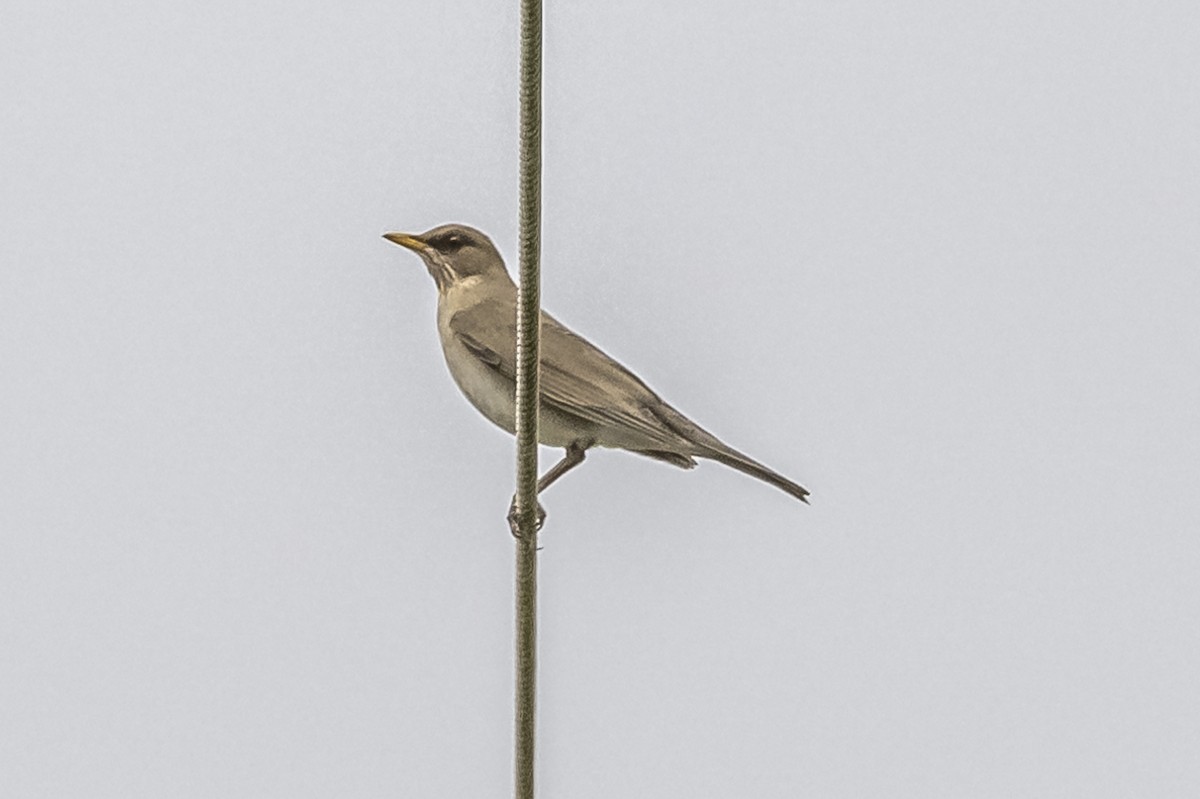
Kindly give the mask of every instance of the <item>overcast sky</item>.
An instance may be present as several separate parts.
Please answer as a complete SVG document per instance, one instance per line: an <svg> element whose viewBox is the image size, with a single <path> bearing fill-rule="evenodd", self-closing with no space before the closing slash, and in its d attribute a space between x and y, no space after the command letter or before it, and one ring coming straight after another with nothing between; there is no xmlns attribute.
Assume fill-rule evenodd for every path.
<svg viewBox="0 0 1200 799"><path fill-rule="evenodd" d="M544 304L715 434L813 490L811 506L710 461L690 473L625 453L600 451L543 498L539 790L546 797L1110 797L1200 795L1200 8L1193 2L741 2L551 2L546 15ZM434 325L435 288L416 257L379 236L458 220L488 231L512 264L517 233L517 3L9 3L0 32L0 788L4 797L501 797L511 792L513 547L504 518L513 483L513 444L459 396L442 361Z"/></svg>

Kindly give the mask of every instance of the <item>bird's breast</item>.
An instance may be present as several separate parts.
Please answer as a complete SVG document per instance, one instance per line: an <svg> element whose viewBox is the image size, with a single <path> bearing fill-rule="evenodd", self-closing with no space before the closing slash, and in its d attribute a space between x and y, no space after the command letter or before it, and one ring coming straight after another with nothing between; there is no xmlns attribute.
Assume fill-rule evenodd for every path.
<svg viewBox="0 0 1200 799"><path fill-rule="evenodd" d="M452 377L461 391L476 409L492 422L510 433L514 432L515 403L513 383L487 364L477 358L449 329L448 325L439 324L439 332L445 360Z"/></svg>
<svg viewBox="0 0 1200 799"><path fill-rule="evenodd" d="M494 367L479 359L451 330L449 323L455 312L459 309L453 301L460 298L450 295L451 302L439 301L438 322L439 335L446 363L454 381L472 405L490 421L511 434L515 432L515 383ZM595 437L591 431L580 428L577 422L550 408L543 402L540 409L539 425L539 441L546 446L565 447L576 441Z"/></svg>

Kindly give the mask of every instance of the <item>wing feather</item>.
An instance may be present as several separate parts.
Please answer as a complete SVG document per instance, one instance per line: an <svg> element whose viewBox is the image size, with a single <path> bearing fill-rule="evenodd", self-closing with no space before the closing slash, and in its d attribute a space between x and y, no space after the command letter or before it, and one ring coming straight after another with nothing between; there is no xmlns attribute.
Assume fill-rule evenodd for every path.
<svg viewBox="0 0 1200 799"><path fill-rule="evenodd" d="M543 401L558 411L598 425L623 427L641 434L666 451L691 448L688 440L663 422L656 410L665 404L645 383L589 342L575 334L543 312L541 343L541 395ZM515 308L512 304L490 300L456 312L449 322L451 331L483 362L515 382L516 364L516 333Z"/></svg>

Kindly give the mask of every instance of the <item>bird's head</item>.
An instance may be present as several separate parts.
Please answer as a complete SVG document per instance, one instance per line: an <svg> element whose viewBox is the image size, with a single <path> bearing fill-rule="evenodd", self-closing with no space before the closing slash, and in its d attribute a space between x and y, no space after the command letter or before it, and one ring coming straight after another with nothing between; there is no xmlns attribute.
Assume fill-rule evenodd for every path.
<svg viewBox="0 0 1200 799"><path fill-rule="evenodd" d="M411 250L419 255L437 284L439 291L443 291L458 282L470 277L480 276L484 278L501 275L509 279L502 257L492 242L484 233L468 226L456 224L445 224L420 234L390 233L383 234L385 239Z"/></svg>

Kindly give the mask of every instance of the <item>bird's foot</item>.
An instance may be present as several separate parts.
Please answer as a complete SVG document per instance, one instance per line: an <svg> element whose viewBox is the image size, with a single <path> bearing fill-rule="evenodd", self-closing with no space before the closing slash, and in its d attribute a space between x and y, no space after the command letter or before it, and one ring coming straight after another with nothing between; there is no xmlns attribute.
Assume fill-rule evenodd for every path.
<svg viewBox="0 0 1200 799"><path fill-rule="evenodd" d="M516 497L514 496L507 514L507 518L513 537L519 540L523 538L516 503ZM540 502L536 506L535 534L541 530L544 524L546 517L546 512Z"/></svg>

